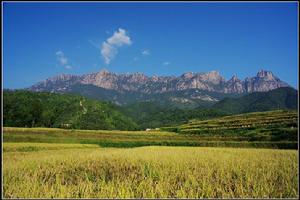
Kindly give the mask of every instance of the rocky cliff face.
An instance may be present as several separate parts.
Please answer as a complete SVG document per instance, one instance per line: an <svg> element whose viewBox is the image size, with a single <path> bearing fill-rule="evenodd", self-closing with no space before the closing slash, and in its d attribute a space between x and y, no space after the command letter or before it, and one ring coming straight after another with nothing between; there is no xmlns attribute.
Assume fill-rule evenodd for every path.
<svg viewBox="0 0 300 200"><path fill-rule="evenodd" d="M68 87L75 84L90 84L98 87L122 92L131 91L144 93L148 94L159 93L174 91L179 91L189 89L198 89L211 92L228 93L249 93L259 91L259 92L272 90L281 87L287 87L289 85L278 78L274 76L272 72L263 70L259 71L255 77L249 77L242 81L234 75L231 79L227 81L217 72L213 71L206 73L196 73L188 72L178 77L170 76L156 76L148 77L141 73L125 74L117 74L104 70L103 70L97 73L88 74L80 76L62 74L38 83L32 86L29 90L38 91L50 91L54 92L59 91L64 91L68 90Z"/></svg>

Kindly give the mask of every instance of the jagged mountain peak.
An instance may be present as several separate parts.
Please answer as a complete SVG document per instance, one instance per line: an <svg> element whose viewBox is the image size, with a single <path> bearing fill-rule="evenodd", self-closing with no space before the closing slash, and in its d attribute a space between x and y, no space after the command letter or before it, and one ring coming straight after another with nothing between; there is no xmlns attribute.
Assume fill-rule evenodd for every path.
<svg viewBox="0 0 300 200"><path fill-rule="evenodd" d="M103 76L110 74L114 74L113 73L109 71L105 68L101 69L97 74Z"/></svg>
<svg viewBox="0 0 300 200"><path fill-rule="evenodd" d="M214 70L211 71L206 74L212 75L219 76L220 76L220 73L218 71Z"/></svg>
<svg viewBox="0 0 300 200"><path fill-rule="evenodd" d="M224 81L225 83L225 78L222 77L218 71L212 70L214 71L212 71L205 73L198 73L197 75L200 79L204 81L209 82L215 85L222 84Z"/></svg>
<svg viewBox="0 0 300 200"><path fill-rule="evenodd" d="M132 73L131 76L136 77L143 77L148 78L144 73L138 72L134 72L136 73Z"/></svg>
<svg viewBox="0 0 300 200"><path fill-rule="evenodd" d="M263 79L267 81L272 81L279 80L276 76L275 77L271 71L261 70L257 73L257 78Z"/></svg>
<svg viewBox="0 0 300 200"><path fill-rule="evenodd" d="M138 82L142 83L148 80L148 78L145 74L138 72L134 73L130 75L130 80L131 82L135 82L140 83Z"/></svg>
<svg viewBox="0 0 300 200"><path fill-rule="evenodd" d="M273 77L273 73L271 71L267 71L262 69L257 73L257 77Z"/></svg>
<svg viewBox="0 0 300 200"><path fill-rule="evenodd" d="M221 79L225 80L220 74L218 71L212 70L214 71L209 71L211 72L205 73L210 77L208 78L215 79Z"/></svg>
<svg viewBox="0 0 300 200"><path fill-rule="evenodd" d="M202 75L211 76L221 76L219 72L215 70L211 70L213 71L203 72L196 72L198 73L192 72L187 72L182 75L187 75L202 76L200 75L204 76Z"/></svg>
<svg viewBox="0 0 300 200"><path fill-rule="evenodd" d="M63 74L59 74L59 75L48 78L47 80L67 80L73 77L78 77L76 75L61 73Z"/></svg>

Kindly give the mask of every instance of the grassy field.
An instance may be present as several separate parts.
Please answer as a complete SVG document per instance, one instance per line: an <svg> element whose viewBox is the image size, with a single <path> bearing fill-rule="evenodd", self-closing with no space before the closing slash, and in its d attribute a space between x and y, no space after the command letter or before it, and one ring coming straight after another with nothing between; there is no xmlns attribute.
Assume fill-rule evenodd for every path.
<svg viewBox="0 0 300 200"><path fill-rule="evenodd" d="M3 185L5 198L84 198L163 198L167 197L190 198L231 198L235 197L242 198L251 197L256 198L269 197L278 198L283 197L298 198L298 173L297 150L290 150L231 148L192 147L156 147L120 148L101 148L97 145L88 144L4 143L3 166Z"/></svg>

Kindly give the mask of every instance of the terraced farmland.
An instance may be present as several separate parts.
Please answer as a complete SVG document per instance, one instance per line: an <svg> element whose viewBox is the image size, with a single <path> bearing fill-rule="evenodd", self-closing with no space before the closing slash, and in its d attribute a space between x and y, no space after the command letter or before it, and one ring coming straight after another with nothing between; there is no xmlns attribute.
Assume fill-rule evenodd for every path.
<svg viewBox="0 0 300 200"><path fill-rule="evenodd" d="M164 130L173 130L179 133L184 134L194 134L199 135L203 137L224 137L228 138L233 137L238 137L243 140L252 141L297 141L298 123L298 115L296 111L286 111L280 110L278 111L263 112L259 112L237 115L229 116L208 120L201 121L199 120L193 120L186 124L176 127L171 127L161 128Z"/></svg>
<svg viewBox="0 0 300 200"><path fill-rule="evenodd" d="M228 129L245 128L254 127L254 128L270 126L271 125L289 127L297 127L297 120L298 116L296 112L292 111L272 111L270 112L258 112L224 117L212 120L208 120L202 121L192 120L189 124L180 126L186 130L192 128L198 128L207 129L211 128L216 129Z"/></svg>

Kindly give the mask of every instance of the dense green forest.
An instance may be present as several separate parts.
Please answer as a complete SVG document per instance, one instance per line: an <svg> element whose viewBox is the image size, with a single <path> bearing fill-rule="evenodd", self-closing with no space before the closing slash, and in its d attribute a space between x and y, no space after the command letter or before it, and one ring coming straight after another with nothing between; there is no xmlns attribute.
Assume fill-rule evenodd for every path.
<svg viewBox="0 0 300 200"><path fill-rule="evenodd" d="M129 118L119 112L116 106L110 103L92 100L79 96L74 95L47 93L41 92L31 92L22 90L10 91L5 90L3 93L3 120L4 126L17 127L58 127L65 128L84 129L129 130L133 130L137 129L137 125Z"/></svg>

